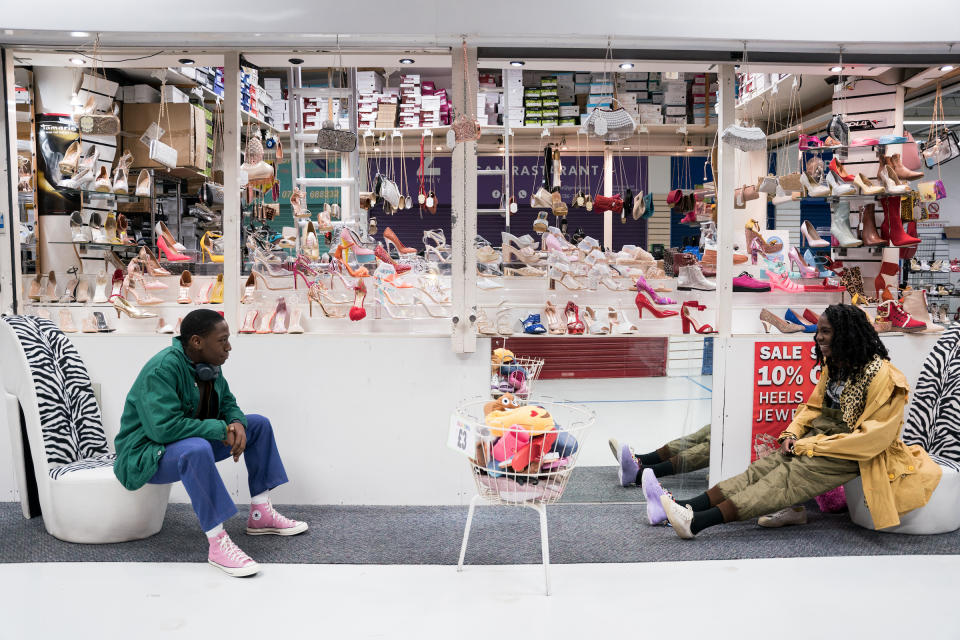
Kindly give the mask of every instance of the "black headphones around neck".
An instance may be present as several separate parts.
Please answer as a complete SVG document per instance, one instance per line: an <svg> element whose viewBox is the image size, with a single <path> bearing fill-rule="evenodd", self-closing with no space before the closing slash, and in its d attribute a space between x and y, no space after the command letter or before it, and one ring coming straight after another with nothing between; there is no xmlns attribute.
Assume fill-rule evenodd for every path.
<svg viewBox="0 0 960 640"><path fill-rule="evenodd" d="M220 367L204 363L194 363L195 372L199 381L208 382L215 380L220 375Z"/></svg>

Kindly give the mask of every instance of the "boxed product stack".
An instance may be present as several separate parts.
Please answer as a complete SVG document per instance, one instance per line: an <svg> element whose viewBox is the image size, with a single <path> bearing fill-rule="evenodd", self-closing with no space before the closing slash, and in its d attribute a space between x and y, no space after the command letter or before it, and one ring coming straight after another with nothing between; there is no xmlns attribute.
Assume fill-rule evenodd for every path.
<svg viewBox="0 0 960 640"><path fill-rule="evenodd" d="M523 73L522 69L512 68L504 70L503 90L509 104L509 113L504 116L509 119L509 123L511 127L516 127L524 125L524 113L525 115L524 100Z"/></svg>
<svg viewBox="0 0 960 640"><path fill-rule="evenodd" d="M541 78L538 86L525 87L523 98L523 105L525 109L524 126L558 126L560 117L560 103L558 87L558 79L556 75L548 75Z"/></svg>
<svg viewBox="0 0 960 640"><path fill-rule="evenodd" d="M420 127L420 116L422 100L421 78L419 74L408 74L401 76L400 93L400 127Z"/></svg>
<svg viewBox="0 0 960 640"><path fill-rule="evenodd" d="M665 124L687 124L688 105L687 84L684 80L666 80L661 83L661 87L663 91L663 111Z"/></svg>
<svg viewBox="0 0 960 640"><path fill-rule="evenodd" d="M586 102L584 106L584 111L581 117L581 122L594 110L598 108L611 109L614 92L614 84L609 76L601 73L595 73L591 75L591 80L589 84L589 92L586 97Z"/></svg>
<svg viewBox="0 0 960 640"><path fill-rule="evenodd" d="M271 113L274 126L280 129L289 129L289 103L283 96L280 78L263 78L264 87L271 100Z"/></svg>
<svg viewBox="0 0 960 640"><path fill-rule="evenodd" d="M436 127L441 125L441 106L442 96L435 89L432 82L424 82L422 89L420 119L420 126L425 127Z"/></svg>
<svg viewBox="0 0 960 640"><path fill-rule="evenodd" d="M558 112L558 123L560 126L575 125L579 123L579 107L576 100L575 93L575 74L571 72L561 72L556 74L557 80Z"/></svg>
<svg viewBox="0 0 960 640"><path fill-rule="evenodd" d="M378 73L374 71L358 71L356 74L356 80L357 84L356 91L360 94L364 94L381 93L383 89L384 85L383 77Z"/></svg>
<svg viewBox="0 0 960 640"><path fill-rule="evenodd" d="M376 116L375 128L394 128L397 124L397 119L399 114L398 101L398 96L394 96L379 94L382 96L379 100Z"/></svg>
<svg viewBox="0 0 960 640"><path fill-rule="evenodd" d="M376 127L379 114L379 104L382 94L376 93L360 93L358 96L358 129L366 129Z"/></svg>
<svg viewBox="0 0 960 640"><path fill-rule="evenodd" d="M161 100L161 92L147 84L138 84L121 87L123 102L134 104L159 103Z"/></svg>
<svg viewBox="0 0 960 640"><path fill-rule="evenodd" d="M693 78L692 91L692 111L694 124L703 125L712 123L716 121L716 114L715 110L717 99L717 95L718 83L710 83L710 77L704 74L698 74Z"/></svg>

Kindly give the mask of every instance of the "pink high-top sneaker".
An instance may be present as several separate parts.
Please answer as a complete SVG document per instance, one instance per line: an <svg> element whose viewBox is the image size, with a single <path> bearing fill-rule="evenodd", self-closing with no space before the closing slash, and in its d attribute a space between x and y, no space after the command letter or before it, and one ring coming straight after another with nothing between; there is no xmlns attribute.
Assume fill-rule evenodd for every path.
<svg viewBox="0 0 960 640"><path fill-rule="evenodd" d="M208 562L231 576L238 577L249 576L255 574L260 570L260 566L240 549L230 538L227 533L224 531L215 537L209 540Z"/></svg>
<svg viewBox="0 0 960 640"><path fill-rule="evenodd" d="M296 535L307 530L308 526L306 522L292 520L280 514L268 502L263 504L251 504L246 531L249 535L259 535L270 534L286 536Z"/></svg>

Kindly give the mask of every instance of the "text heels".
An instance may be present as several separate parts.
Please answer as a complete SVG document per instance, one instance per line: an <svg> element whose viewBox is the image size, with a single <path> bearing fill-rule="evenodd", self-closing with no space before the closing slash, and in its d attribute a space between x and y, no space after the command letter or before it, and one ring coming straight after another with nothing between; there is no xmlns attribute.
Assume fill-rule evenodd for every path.
<svg viewBox="0 0 960 640"><path fill-rule="evenodd" d="M698 334L712 334L718 331L703 319L702 312L706 311L706 306L700 304L696 301L685 301L682 306L681 311L682 329L684 334L689 334L691 327Z"/></svg>
<svg viewBox="0 0 960 640"><path fill-rule="evenodd" d="M645 291L640 290L637 294L635 301L638 311L639 318L643 319L643 310L646 309L650 312L657 318L664 318L678 315L678 311L659 308L651 298L649 294Z"/></svg>
<svg viewBox="0 0 960 640"><path fill-rule="evenodd" d="M571 335L582 335L585 330L585 324L580 320L578 307L573 301L568 301L564 311L567 322L567 333Z"/></svg>
<svg viewBox="0 0 960 640"><path fill-rule="evenodd" d="M349 312L349 317L351 321L359 321L366 317L366 311L364 307L364 302L367 291L364 280L360 279L354 289L355 295L354 303Z"/></svg>

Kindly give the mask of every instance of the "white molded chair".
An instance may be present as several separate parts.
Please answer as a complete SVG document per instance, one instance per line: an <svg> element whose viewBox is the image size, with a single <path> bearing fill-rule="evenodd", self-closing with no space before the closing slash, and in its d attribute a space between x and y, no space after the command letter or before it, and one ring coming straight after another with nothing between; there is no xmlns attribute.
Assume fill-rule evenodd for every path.
<svg viewBox="0 0 960 640"><path fill-rule="evenodd" d="M97 406L86 370L74 347L51 321L29 316L4 316L0 324L1 395L10 433L14 470L24 517L42 516L47 532L62 540L78 543L113 543L150 537L161 529L172 485L147 485L136 491L127 491L113 474L113 454L108 451Z"/></svg>
<svg viewBox="0 0 960 640"><path fill-rule="evenodd" d="M883 532L909 534L922 534L927 535L951 532L960 529L960 471L944 465L941 461L940 465L943 472L940 482L926 505L900 516L900 525L879 530ZM850 516L853 522L865 528L876 529L863 493L862 480L859 476L844 486Z"/></svg>

